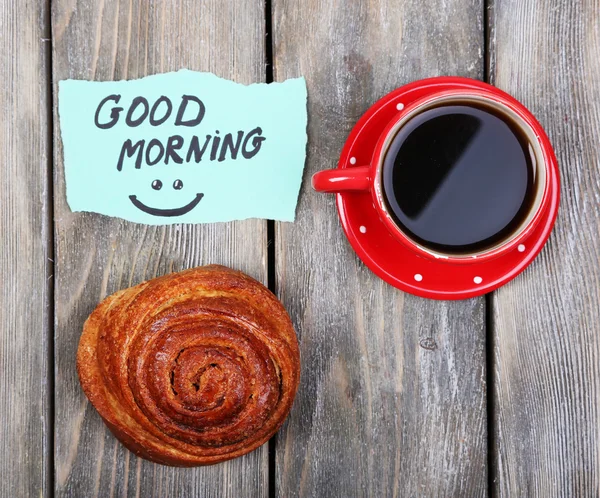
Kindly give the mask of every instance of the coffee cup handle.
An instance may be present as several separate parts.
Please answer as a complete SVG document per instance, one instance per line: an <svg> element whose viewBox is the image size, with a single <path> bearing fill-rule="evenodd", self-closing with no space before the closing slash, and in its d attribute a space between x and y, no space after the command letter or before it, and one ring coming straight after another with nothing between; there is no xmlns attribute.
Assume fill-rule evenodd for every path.
<svg viewBox="0 0 600 498"><path fill-rule="evenodd" d="M349 168L324 170L316 173L312 176L312 188L318 192L325 192L334 193L348 191L366 191L370 189L370 181L371 169L369 165Z"/></svg>

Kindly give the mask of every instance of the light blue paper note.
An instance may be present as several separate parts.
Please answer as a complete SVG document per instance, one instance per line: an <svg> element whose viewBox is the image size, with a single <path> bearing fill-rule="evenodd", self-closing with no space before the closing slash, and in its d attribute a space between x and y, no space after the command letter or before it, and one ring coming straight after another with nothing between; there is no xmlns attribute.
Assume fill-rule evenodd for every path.
<svg viewBox="0 0 600 498"><path fill-rule="evenodd" d="M213 74L182 70L175 73L160 74L130 81L98 82L67 80L59 82L59 117L64 150L67 201L72 211L90 211L145 224L155 224L218 222L250 218L262 218L293 222L301 182L306 152L307 92L304 78L291 79L281 83L244 85L220 78Z"/></svg>

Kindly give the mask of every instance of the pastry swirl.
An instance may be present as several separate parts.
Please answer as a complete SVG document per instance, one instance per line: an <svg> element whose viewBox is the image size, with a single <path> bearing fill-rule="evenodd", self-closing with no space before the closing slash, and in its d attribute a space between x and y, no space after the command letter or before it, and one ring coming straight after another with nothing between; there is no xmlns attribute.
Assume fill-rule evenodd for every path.
<svg viewBox="0 0 600 498"><path fill-rule="evenodd" d="M109 428L124 445L139 456L158 463L180 466L209 465L240 456L253 450L267 441L279 428L289 413L299 382L299 352L296 336L288 314L274 295L260 283L242 273L220 266L212 265L166 275L113 294L100 303L85 323L77 354L77 367L82 388Z"/></svg>

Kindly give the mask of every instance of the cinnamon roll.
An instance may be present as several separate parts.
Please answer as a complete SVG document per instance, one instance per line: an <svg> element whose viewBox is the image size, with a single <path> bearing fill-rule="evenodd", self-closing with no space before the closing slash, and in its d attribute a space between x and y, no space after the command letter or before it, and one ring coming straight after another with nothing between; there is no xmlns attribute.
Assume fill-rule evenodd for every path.
<svg viewBox="0 0 600 498"><path fill-rule="evenodd" d="M100 303L85 323L77 354L77 369L83 390L114 435L128 448L139 456L158 463L177 466L210 465L246 454L266 442L279 428L289 413L299 382L300 371L298 343L290 318L277 298L263 285L246 275L222 266L211 265L166 275L113 294Z"/></svg>

